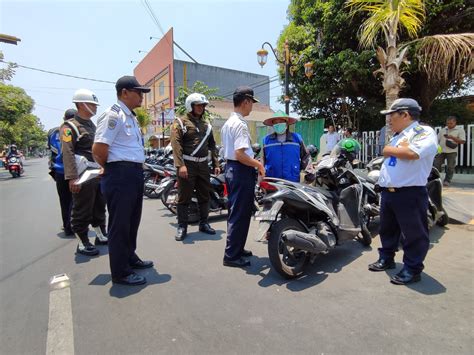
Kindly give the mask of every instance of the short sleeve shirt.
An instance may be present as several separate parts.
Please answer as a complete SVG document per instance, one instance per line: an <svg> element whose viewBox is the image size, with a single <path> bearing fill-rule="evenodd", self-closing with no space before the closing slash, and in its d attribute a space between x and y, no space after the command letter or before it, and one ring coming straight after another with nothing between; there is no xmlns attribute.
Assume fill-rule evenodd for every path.
<svg viewBox="0 0 474 355"><path fill-rule="evenodd" d="M441 147L443 153L454 153L458 152L458 148L451 148L446 146L446 139L443 135L449 135L465 141L465 132L462 126L457 126L452 129L449 129L446 127L440 130L438 134L438 140Z"/></svg>
<svg viewBox="0 0 474 355"><path fill-rule="evenodd" d="M327 132L329 133L326 133L326 148L328 152L332 151L332 149L336 146L340 139L338 138L340 138L339 134L335 132L331 133Z"/></svg>
<svg viewBox="0 0 474 355"><path fill-rule="evenodd" d="M379 183L380 187L398 187L425 186L432 167L434 158L437 152L437 139L435 131L430 126L421 126L418 122L414 122L397 135L392 138L390 142L390 146L398 146L403 142L408 142L408 148L418 155L419 159L413 160L409 160L391 157L385 159L380 172Z"/></svg>
<svg viewBox="0 0 474 355"><path fill-rule="evenodd" d="M223 148L223 154L225 159L236 160L235 151L244 148L246 154L253 159L254 155L253 151L251 148L251 139L247 123L239 113L233 112L225 123L221 130L221 136Z"/></svg>
<svg viewBox="0 0 474 355"><path fill-rule="evenodd" d="M122 102L119 101L104 112L99 118L97 124L97 129L94 142L103 143L109 145L109 152L107 162L125 161L141 163L145 162L145 156L144 152L143 139L138 122L131 110Z"/></svg>

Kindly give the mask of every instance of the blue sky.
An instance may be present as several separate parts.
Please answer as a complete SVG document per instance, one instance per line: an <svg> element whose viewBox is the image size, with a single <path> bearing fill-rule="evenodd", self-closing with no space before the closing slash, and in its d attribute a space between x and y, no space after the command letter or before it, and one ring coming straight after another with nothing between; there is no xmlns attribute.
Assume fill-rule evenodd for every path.
<svg viewBox="0 0 474 355"><path fill-rule="evenodd" d="M162 38L162 34L150 16L141 0L90 1L44 1L0 0L0 32L21 38L18 45L0 44L6 60L27 66L67 74L115 82L120 76L132 74L135 64L129 61L140 61L145 54L138 52L150 50L157 40L149 40L150 36ZM266 40L274 45L287 22L287 10L290 0L250 0L230 1L218 0L186 1L177 0L171 1L148 0L165 32L173 26L175 41L200 63L271 76L276 75L277 68L273 56L269 54L269 63L262 69L257 62L256 52ZM36 105L33 113L39 117L47 129L56 126L61 122L63 111L72 106L71 99L75 89L87 88L96 92L101 104L97 116L107 107L115 102L114 84L100 83L70 78L19 68L10 84L22 87L35 101ZM270 86L271 105L273 109L283 109L276 99L282 93L278 82L272 82ZM182 52L175 48L175 59L188 60Z"/></svg>

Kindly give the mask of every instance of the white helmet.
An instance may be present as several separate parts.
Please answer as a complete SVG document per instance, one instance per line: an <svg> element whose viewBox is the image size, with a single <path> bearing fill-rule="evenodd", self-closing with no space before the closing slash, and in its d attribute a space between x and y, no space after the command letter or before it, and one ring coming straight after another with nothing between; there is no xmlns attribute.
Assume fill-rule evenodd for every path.
<svg viewBox="0 0 474 355"><path fill-rule="evenodd" d="M99 104L97 96L91 91L86 89L79 89L74 93L72 101L74 103L90 103L98 106Z"/></svg>
<svg viewBox="0 0 474 355"><path fill-rule="evenodd" d="M205 95L198 93L192 93L186 98L185 102L185 106L187 113L192 112L192 104L205 104L205 105L209 104L209 103Z"/></svg>

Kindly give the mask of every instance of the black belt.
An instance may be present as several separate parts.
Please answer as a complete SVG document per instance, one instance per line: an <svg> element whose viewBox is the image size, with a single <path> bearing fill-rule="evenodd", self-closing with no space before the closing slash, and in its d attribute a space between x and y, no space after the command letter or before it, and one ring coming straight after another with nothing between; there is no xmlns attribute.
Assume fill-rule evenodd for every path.
<svg viewBox="0 0 474 355"><path fill-rule="evenodd" d="M131 167L142 167L143 165L143 163L132 162L128 161L116 161L114 162L110 162L106 164L109 165L120 166Z"/></svg>
<svg viewBox="0 0 474 355"><path fill-rule="evenodd" d="M425 188L425 186L410 186L408 187L381 187L379 188L383 191L392 192L398 192L410 190L414 190L418 189Z"/></svg>

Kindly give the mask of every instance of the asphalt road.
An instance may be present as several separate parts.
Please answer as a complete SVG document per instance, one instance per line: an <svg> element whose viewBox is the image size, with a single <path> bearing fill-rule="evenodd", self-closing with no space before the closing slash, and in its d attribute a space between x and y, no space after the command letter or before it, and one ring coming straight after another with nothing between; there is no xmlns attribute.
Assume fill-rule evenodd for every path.
<svg viewBox="0 0 474 355"><path fill-rule="evenodd" d="M60 230L60 213L54 183L47 173L47 159L26 161L24 178L12 179L4 169L0 173L1 221L0 253L0 354L44 354L51 345L59 350L62 343L70 341L76 354L346 354L416 353L437 354L472 354L474 317L473 256L474 226L450 224L444 229L437 227L431 231L432 243L421 282L408 287L391 285L387 273L367 272L367 265L377 259L378 236L374 240L372 248L365 248L356 242L350 242L319 258L306 274L297 280L285 281L271 271L265 244L256 242L251 238L257 227L253 222L247 247L253 251L252 266L246 270L222 267L226 222L224 216L211 221L218 232L214 237L198 233L197 226L190 226L190 236L183 242L174 241L175 219L158 201L145 199L137 251L141 258L155 261L155 268L141 272L150 281L146 286L133 288L111 284L106 247L100 247L101 255L95 258L75 256L75 239L65 239ZM70 305L57 314L49 283L51 276L66 273L70 279ZM69 311L73 326L67 337L59 338L55 332L66 329ZM59 328L55 327L50 317L59 317ZM402 256L400 252L396 260L400 269Z"/></svg>

